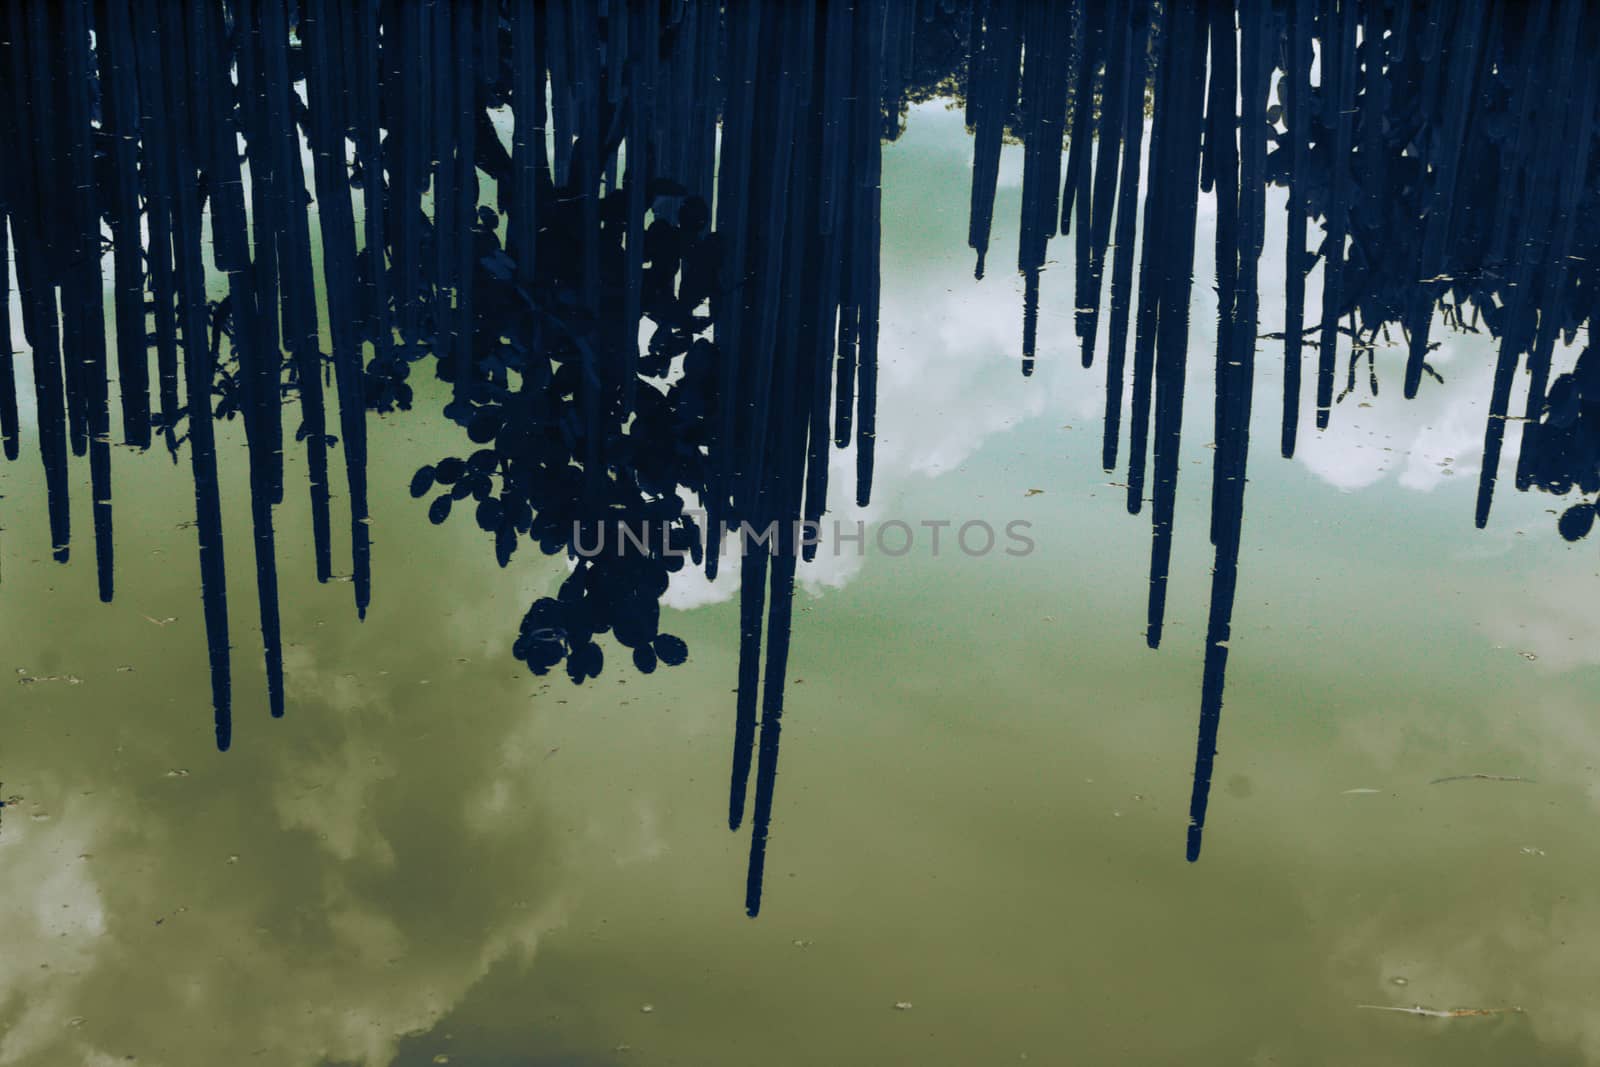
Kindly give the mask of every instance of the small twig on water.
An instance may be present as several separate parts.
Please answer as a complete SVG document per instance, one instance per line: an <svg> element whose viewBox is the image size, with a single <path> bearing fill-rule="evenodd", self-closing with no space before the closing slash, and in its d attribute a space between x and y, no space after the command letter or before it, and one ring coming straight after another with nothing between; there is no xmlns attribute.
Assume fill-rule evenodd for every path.
<svg viewBox="0 0 1600 1067"><path fill-rule="evenodd" d="M1400 1013L1433 1018L1455 1018L1509 1014L1525 1014L1524 1009L1520 1007L1500 1008L1481 1008L1435 1009L1418 1006L1407 1007L1360 1004L1358 1008Z"/></svg>

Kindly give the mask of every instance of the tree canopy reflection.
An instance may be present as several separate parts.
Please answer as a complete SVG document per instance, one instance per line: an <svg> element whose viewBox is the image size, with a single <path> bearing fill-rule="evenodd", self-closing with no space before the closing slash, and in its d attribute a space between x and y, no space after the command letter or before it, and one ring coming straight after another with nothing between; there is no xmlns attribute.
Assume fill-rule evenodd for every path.
<svg viewBox="0 0 1600 1067"><path fill-rule="evenodd" d="M793 525L827 513L830 447L854 449L856 503L870 501L876 442L882 151L907 101L956 90L974 138L969 239L979 280L986 273L1002 147L1022 142L1023 374L1038 363L1040 278L1057 235L1074 240L1074 330L1084 366L1105 361L1104 468L1127 467L1127 510L1153 519L1146 640L1163 641L1197 255L1212 263L1218 292L1210 536L1215 550L1188 854L1199 856L1220 721L1239 556L1257 361L1283 359L1279 453L1295 454L1307 349L1318 431L1365 371L1376 390L1375 339L1397 334L1408 349L1402 391L1425 388L1436 315L1499 340L1475 522L1488 523L1508 420L1524 423L1515 487L1577 494L1556 525L1569 541L1591 532L1600 485L1600 372L1589 349L1559 374L1554 352L1589 322L1600 254L1590 206L1600 18L1578 0L1369 2L1027 4L1021 0L756 4L362 0L17 0L0 15L0 134L26 149L0 176L0 241L14 257L54 557L70 558L70 458L88 456L99 596L114 596L112 442L189 454L218 748L231 744L232 700L216 420L239 417L246 436L259 624L272 715L285 710L274 509L285 498L284 448L304 449L317 581L333 578L330 449L343 456L355 608L363 616L372 598L366 415L410 408L415 367L448 382L462 447L417 471L409 487L431 522L476 522L504 567L526 541L572 562L560 591L529 606L512 650L535 674L561 668L577 683L602 673L606 633L643 672L684 663L690 649L662 627L660 601L675 570L738 565L741 606L729 824L742 826L755 773L747 910L758 911L776 779L796 566L810 552ZM1263 339L1259 260L1268 239L1285 241L1284 332ZM11 327L0 321L0 433L8 461L23 452ZM725 559L720 531L747 523L781 531L772 549ZM592 556L580 544L624 527L660 535ZM1197 248L1197 220L1204 197L1216 202L1215 248ZM1287 186L1287 226L1267 218L1267 186ZM1306 277L1321 263L1321 305L1307 308ZM1530 385L1520 414L1509 403L1519 370Z"/></svg>

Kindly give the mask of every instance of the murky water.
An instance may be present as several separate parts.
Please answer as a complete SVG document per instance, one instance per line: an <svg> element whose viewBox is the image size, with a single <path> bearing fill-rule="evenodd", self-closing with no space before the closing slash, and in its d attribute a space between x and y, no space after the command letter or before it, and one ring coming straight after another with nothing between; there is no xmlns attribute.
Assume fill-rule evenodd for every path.
<svg viewBox="0 0 1600 1067"><path fill-rule="evenodd" d="M1486 528L1473 527L1497 341L1433 320L1435 381L1404 399L1405 341L1375 347L1376 395L1362 377L1319 432L1308 386L1293 460L1278 457L1282 360L1261 344L1218 747L1200 862L1185 860L1215 554L1211 539L1216 203L1200 197L1171 561L1161 648L1147 648L1150 519L1128 515L1125 471L1102 469L1105 369L1078 365L1072 240L1055 240L1040 276L1034 373L1018 375L1026 281L1016 275L1025 147L1001 150L987 277L976 282L967 241L974 141L956 101L914 104L882 154L881 308L870 504L852 501L857 445L832 452L827 525L865 523L862 545L829 540L798 570L760 917L745 915L750 826L728 831L729 764L740 670L739 566L671 573L659 627L688 644L688 662L641 674L609 633L598 678L534 675L512 652L530 603L559 592L574 562L525 547L501 569L491 535L459 515L439 525L407 488L418 468L468 452L446 382L415 372L412 409L367 416L371 605L357 618L343 440L332 449L331 581L318 583L311 501L296 487L274 508L286 717L271 718L254 591L250 457L244 418L215 423L232 673L232 746L218 752L188 450L114 448L116 590L101 604L93 551L54 562L44 468L28 456L0 467L0 614L6 692L0 714L0 1064L858 1064L1582 1064L1600 1062L1600 891L1595 890L1600 611L1594 544L1556 536L1561 498L1502 485ZM1283 331L1285 190L1267 188L1259 333ZM73 515L91 514L88 468L75 460L69 485ZM39 425L28 368L18 366L22 438ZM307 484L305 451L285 444L283 485ZM1444 1019L1392 1010L1417 1007L1495 1011ZM13 348L26 352L20 296L12 289ZM1556 346L1556 371L1570 369L1580 346ZM1321 270L1312 271L1305 306L1321 307ZM1032 549L1006 553L1013 522Z"/></svg>

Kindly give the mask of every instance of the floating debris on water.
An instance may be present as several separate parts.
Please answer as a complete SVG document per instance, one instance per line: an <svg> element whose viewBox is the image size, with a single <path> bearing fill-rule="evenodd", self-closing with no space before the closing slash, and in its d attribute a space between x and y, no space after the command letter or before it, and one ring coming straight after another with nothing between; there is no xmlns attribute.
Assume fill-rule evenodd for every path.
<svg viewBox="0 0 1600 1067"><path fill-rule="evenodd" d="M1433 1009L1418 1005L1409 1007L1360 1004L1358 1008L1406 1014L1434 1018L1455 1018L1489 1016L1508 1014L1525 1014L1524 1009L1520 1007L1498 1008L1477 1008Z"/></svg>
<svg viewBox="0 0 1600 1067"><path fill-rule="evenodd" d="M19 668L17 672L19 676L17 680L19 685L28 685L52 682L62 682L69 685L77 685L82 683L82 679L74 675L68 674L62 674L39 676L27 674L25 669Z"/></svg>
<svg viewBox="0 0 1600 1067"><path fill-rule="evenodd" d="M1527 777L1510 775L1500 775L1477 773L1447 776L1431 780L1429 784L1438 784L1455 781L1473 780L1516 782L1534 782L1535 780Z"/></svg>

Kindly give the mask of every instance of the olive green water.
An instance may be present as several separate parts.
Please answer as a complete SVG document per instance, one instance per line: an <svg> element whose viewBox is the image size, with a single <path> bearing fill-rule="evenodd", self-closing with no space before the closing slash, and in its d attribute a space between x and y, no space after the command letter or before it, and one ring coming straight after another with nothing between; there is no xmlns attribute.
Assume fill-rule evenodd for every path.
<svg viewBox="0 0 1600 1067"><path fill-rule="evenodd" d="M1081 370L1071 343L1070 258L1045 274L1038 374L1017 374L1022 287L997 266L1014 258L1014 229L1002 228L988 281L974 284L965 239L969 143L956 112L920 107L885 157L880 451L873 507L839 519L1029 521L1037 550L1024 557L951 551L822 558L797 601L784 742L762 917L742 912L747 834L725 829L738 618L732 587L681 581L666 617L692 648L688 664L643 677L615 655L596 683L533 678L509 653L523 611L565 575L565 563L524 551L502 572L484 535L463 521L432 527L404 487L413 469L462 448L437 386L419 388L415 412L370 421L374 595L367 621L357 622L348 583L315 584L299 457L277 516L289 716L270 721L256 633L242 430L220 427L237 701L234 751L213 751L189 471L162 453L117 453L117 599L99 605L85 532L68 567L49 561L41 474L30 461L0 467L0 797L0 1024L0 1065L756 1064L1600 1064L1600 898L1594 818L1600 798L1600 601L1594 545L1559 540L1549 497L1501 489L1488 530L1471 527L1491 350L1487 339L1448 334L1435 362L1448 383L1401 401L1398 352L1378 353L1384 393L1351 395L1293 463L1276 457L1277 360L1264 354L1217 776L1202 861L1183 861L1211 559L1206 534L1214 293L1197 283L1173 580L1163 649L1143 643L1149 532L1099 465L1103 370ZM1362 1007L1523 1008L1523 1013L1439 1019ZM1006 157L997 219L1016 218L1018 160ZM1269 228L1262 288L1281 276L1281 231ZM834 471L841 500L854 463L843 453Z"/></svg>

